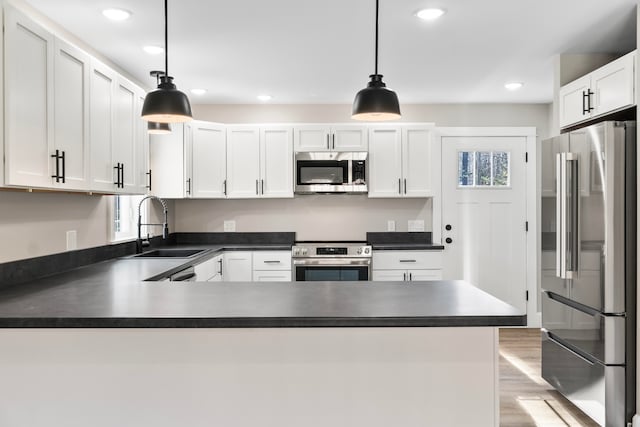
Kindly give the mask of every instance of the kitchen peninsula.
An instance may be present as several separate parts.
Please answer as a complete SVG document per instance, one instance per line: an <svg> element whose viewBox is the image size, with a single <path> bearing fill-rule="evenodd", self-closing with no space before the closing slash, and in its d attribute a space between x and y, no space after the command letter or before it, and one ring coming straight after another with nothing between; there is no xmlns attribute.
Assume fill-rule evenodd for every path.
<svg viewBox="0 0 640 427"><path fill-rule="evenodd" d="M467 424L471 413L477 426L498 426L497 326L525 325L526 317L512 307L462 281L415 282L408 284L388 282L186 283L143 281L165 269L175 268L180 261L140 259L125 257L84 267L17 286L0 288L0 424L15 427L36 427L50 425L52 419L64 420L64 426L191 426L339 426L455 426Z"/></svg>

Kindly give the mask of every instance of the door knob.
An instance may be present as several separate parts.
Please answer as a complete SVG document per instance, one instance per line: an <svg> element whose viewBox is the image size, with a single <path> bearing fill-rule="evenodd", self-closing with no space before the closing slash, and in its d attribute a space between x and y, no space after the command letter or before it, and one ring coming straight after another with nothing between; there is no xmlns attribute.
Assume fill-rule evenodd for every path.
<svg viewBox="0 0 640 427"><path fill-rule="evenodd" d="M446 238L445 241L447 244L451 244L453 240L450 238Z"/></svg>
<svg viewBox="0 0 640 427"><path fill-rule="evenodd" d="M452 226L449 224L448 223L445 227L446 230L448 231L452 230Z"/></svg>

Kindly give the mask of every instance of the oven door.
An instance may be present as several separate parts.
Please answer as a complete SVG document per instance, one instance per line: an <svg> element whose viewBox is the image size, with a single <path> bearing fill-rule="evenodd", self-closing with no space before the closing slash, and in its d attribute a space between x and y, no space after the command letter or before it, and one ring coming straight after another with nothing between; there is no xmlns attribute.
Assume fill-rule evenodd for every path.
<svg viewBox="0 0 640 427"><path fill-rule="evenodd" d="M303 258L303 259L293 259L294 281L365 281L369 280L370 272L371 259L356 259L352 258L348 259L326 258Z"/></svg>

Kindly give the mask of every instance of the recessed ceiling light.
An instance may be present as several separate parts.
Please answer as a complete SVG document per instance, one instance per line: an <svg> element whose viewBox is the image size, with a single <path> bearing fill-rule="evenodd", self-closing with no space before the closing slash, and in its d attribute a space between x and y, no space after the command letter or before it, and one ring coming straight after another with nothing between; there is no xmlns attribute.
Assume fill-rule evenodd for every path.
<svg viewBox="0 0 640 427"><path fill-rule="evenodd" d="M197 89L191 89L190 92L195 95L203 95L208 92L207 91L206 89L201 89L195 88Z"/></svg>
<svg viewBox="0 0 640 427"><path fill-rule="evenodd" d="M145 52L151 55L158 55L163 53L165 49L159 46L147 45L149 46L144 46L143 49Z"/></svg>
<svg viewBox="0 0 640 427"><path fill-rule="evenodd" d="M106 9L102 11L102 14L109 19L115 21L123 21L127 19L131 16L131 12L127 11L128 10L113 8L109 8L111 9Z"/></svg>
<svg viewBox="0 0 640 427"><path fill-rule="evenodd" d="M521 82L510 82L505 84L505 88L511 91L514 91L519 89L523 87L524 84Z"/></svg>
<svg viewBox="0 0 640 427"><path fill-rule="evenodd" d="M444 15L445 11L443 9L435 8L426 8L428 9L423 9L417 12L416 11L415 17L416 16L421 19L427 21L432 21L437 19Z"/></svg>
<svg viewBox="0 0 640 427"><path fill-rule="evenodd" d="M272 97L273 96L264 94L265 95L259 95L258 94L257 99L264 102L268 101L272 99Z"/></svg>

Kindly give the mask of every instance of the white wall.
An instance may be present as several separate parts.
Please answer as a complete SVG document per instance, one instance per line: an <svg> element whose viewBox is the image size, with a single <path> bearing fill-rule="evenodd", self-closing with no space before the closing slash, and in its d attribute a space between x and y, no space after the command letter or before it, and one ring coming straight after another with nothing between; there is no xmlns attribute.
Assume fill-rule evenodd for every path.
<svg viewBox="0 0 640 427"><path fill-rule="evenodd" d="M396 231L407 231L407 220L424 220L426 230L431 231L431 199L369 199L365 196L335 195L305 195L290 199L234 200L198 200L176 201L176 230L183 232L195 232L200 231L223 232L223 220L236 220L236 232L294 231L298 240L364 240L368 231L387 231L387 220L396 220Z"/></svg>

